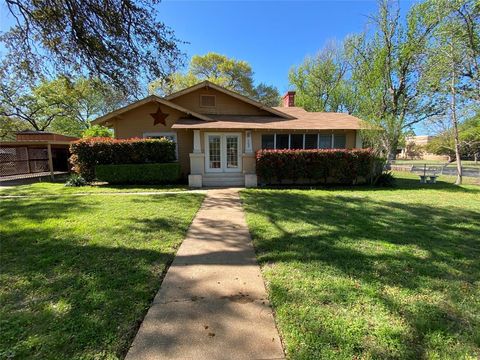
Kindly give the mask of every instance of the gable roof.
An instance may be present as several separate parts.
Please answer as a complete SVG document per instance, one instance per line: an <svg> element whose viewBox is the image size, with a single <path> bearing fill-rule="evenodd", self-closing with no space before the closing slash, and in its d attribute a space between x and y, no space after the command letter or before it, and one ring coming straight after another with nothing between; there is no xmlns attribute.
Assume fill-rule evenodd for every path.
<svg viewBox="0 0 480 360"><path fill-rule="evenodd" d="M212 119L207 116L190 110L158 96L154 95L150 95L150 96L132 103L128 105L107 114L96 119L91 122L93 124L101 124L113 118L143 105L152 102L156 102L165 105L182 112L188 115L191 115L201 120L206 121L212 121Z"/></svg>
<svg viewBox="0 0 480 360"><path fill-rule="evenodd" d="M220 86L213 83L207 80L206 80L187 88L174 93L170 95L165 97L165 99L171 101L171 100L200 89L205 87L213 89L235 98L239 100L259 108L274 115L278 116L285 119L293 119L294 117L282 111L277 108L270 107L263 104L255 100L249 98L236 92L232 91Z"/></svg>

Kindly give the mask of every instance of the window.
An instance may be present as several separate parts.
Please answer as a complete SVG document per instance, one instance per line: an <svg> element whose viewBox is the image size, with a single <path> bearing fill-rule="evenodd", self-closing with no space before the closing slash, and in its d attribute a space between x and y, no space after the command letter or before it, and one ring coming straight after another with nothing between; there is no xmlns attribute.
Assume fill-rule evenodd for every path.
<svg viewBox="0 0 480 360"><path fill-rule="evenodd" d="M214 95L200 95L200 106L203 107L215 107L216 105L216 99Z"/></svg>
<svg viewBox="0 0 480 360"><path fill-rule="evenodd" d="M316 149L317 147L317 134L305 134L305 149Z"/></svg>
<svg viewBox="0 0 480 360"><path fill-rule="evenodd" d="M346 136L342 134L341 135L337 134L335 134L334 137L334 145L333 147L337 149L344 149L346 146Z"/></svg>
<svg viewBox="0 0 480 360"><path fill-rule="evenodd" d="M291 134L290 137L290 149L303 149L303 134Z"/></svg>
<svg viewBox="0 0 480 360"><path fill-rule="evenodd" d="M288 149L289 147L289 134L276 134L276 149Z"/></svg>
<svg viewBox="0 0 480 360"><path fill-rule="evenodd" d="M261 136L262 142L262 149L329 149L333 148L342 149L346 148L346 134L264 134Z"/></svg>
<svg viewBox="0 0 480 360"><path fill-rule="evenodd" d="M262 135L262 149L274 149L275 147L275 135L273 134L269 134L267 135Z"/></svg>
<svg viewBox="0 0 480 360"><path fill-rule="evenodd" d="M326 149L331 148L332 136L330 135L319 134L319 148L322 149Z"/></svg>
<svg viewBox="0 0 480 360"><path fill-rule="evenodd" d="M144 133L143 136L145 138L156 139L160 139L164 138L172 141L175 143L176 151L176 156L178 159L178 151L177 134L174 132L153 132L151 133Z"/></svg>

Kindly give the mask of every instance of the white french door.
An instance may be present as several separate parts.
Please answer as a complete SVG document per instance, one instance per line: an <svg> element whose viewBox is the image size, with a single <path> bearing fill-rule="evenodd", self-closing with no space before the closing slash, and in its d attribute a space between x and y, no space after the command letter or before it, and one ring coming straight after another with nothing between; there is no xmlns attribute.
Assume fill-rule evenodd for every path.
<svg viewBox="0 0 480 360"><path fill-rule="evenodd" d="M205 148L206 152L205 161L205 168L206 172L241 172L241 134L237 133L205 133Z"/></svg>

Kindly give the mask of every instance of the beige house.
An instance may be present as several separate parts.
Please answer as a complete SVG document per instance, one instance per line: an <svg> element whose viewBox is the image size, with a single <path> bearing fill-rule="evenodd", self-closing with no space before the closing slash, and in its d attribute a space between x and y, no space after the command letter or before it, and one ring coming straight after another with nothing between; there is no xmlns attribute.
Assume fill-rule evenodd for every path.
<svg viewBox="0 0 480 360"><path fill-rule="evenodd" d="M249 98L221 87L210 82L206 81L163 98L153 95L94 120L92 124L99 124L112 128L116 138L130 138L134 137L153 138L165 137L173 140L177 146L177 157L184 175L188 178L191 187L214 186L256 186L257 180L255 169L255 152L260 149L306 149L329 148L358 148L363 146L359 131L362 126L361 120L353 116L342 113L308 112L299 107L295 107L295 92L288 92L283 98L283 107L269 107Z"/></svg>

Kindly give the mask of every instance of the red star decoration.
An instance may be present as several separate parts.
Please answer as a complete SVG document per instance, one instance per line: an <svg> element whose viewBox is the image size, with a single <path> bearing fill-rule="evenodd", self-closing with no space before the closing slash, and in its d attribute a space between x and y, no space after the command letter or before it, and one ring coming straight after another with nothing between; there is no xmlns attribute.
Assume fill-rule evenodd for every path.
<svg viewBox="0 0 480 360"><path fill-rule="evenodd" d="M166 118L170 115L166 113L163 113L160 107L160 105L155 113L150 113L150 114L154 120L153 126L154 125L161 124L166 125Z"/></svg>

